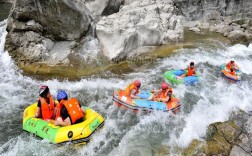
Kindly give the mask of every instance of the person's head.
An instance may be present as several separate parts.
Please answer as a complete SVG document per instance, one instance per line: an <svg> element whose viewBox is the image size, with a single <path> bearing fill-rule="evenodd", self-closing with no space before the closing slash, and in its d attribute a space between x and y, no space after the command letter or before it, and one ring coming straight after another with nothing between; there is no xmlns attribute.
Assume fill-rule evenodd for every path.
<svg viewBox="0 0 252 156"><path fill-rule="evenodd" d="M190 62L190 68L194 68L194 62Z"/></svg>
<svg viewBox="0 0 252 156"><path fill-rule="evenodd" d="M57 99L59 103L62 99L64 100L68 100L68 96L66 92L64 90L60 90L59 92L58 90Z"/></svg>
<svg viewBox="0 0 252 156"><path fill-rule="evenodd" d="M166 91L168 88L169 87L167 83L163 82L161 85L161 87L162 91Z"/></svg>
<svg viewBox="0 0 252 156"><path fill-rule="evenodd" d="M234 59L232 57L230 62L232 63L230 64L234 64Z"/></svg>
<svg viewBox="0 0 252 156"><path fill-rule="evenodd" d="M141 82L139 80L135 80L134 83L134 85L138 88L142 87L141 86Z"/></svg>
<svg viewBox="0 0 252 156"><path fill-rule="evenodd" d="M44 86L40 86L39 92L39 96L45 98L49 98L50 92L48 86L42 85Z"/></svg>

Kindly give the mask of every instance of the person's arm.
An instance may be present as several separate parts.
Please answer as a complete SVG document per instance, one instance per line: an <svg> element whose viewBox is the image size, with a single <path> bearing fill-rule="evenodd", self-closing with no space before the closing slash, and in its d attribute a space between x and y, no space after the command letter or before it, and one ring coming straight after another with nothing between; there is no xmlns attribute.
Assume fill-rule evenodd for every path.
<svg viewBox="0 0 252 156"><path fill-rule="evenodd" d="M239 67L236 63L236 70L240 68Z"/></svg>
<svg viewBox="0 0 252 156"><path fill-rule="evenodd" d="M36 113L35 114L35 118L40 118L41 116L41 103L39 99L37 106Z"/></svg>
<svg viewBox="0 0 252 156"><path fill-rule="evenodd" d="M41 116L40 111L41 113L41 109L38 107L37 106L36 115L35 113L35 118L40 118Z"/></svg>
<svg viewBox="0 0 252 156"><path fill-rule="evenodd" d="M56 101L54 101L54 110L53 119L56 119L57 111L59 111L61 110L58 110L57 105L60 104Z"/></svg>
<svg viewBox="0 0 252 156"><path fill-rule="evenodd" d="M141 98L135 95L136 91L137 90L132 90L131 93L130 97L136 99L141 99Z"/></svg>
<svg viewBox="0 0 252 156"><path fill-rule="evenodd" d="M81 107L81 104L80 107L84 115L86 114L86 113L85 109Z"/></svg>
<svg viewBox="0 0 252 156"><path fill-rule="evenodd" d="M196 72L194 71L192 75L192 76L196 76Z"/></svg>

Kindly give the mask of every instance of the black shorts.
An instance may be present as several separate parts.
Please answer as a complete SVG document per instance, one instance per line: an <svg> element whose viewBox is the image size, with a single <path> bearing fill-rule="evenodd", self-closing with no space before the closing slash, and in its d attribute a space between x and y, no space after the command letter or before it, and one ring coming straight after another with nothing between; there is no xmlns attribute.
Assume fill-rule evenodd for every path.
<svg viewBox="0 0 252 156"><path fill-rule="evenodd" d="M76 120L75 123L71 123L73 124L77 124L83 122L84 121L83 118L80 118Z"/></svg>

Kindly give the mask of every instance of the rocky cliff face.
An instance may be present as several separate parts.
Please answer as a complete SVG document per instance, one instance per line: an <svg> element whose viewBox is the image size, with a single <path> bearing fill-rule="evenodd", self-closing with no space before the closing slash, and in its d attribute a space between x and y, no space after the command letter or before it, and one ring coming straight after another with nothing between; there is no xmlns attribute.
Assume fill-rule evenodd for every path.
<svg viewBox="0 0 252 156"><path fill-rule="evenodd" d="M230 16L233 18L239 19L244 18L252 18L252 14L251 9L252 5L252 1L248 0L177 0L179 1L174 0L174 4L181 12L186 18L188 20L197 20L203 18L212 14L218 12L220 16Z"/></svg>
<svg viewBox="0 0 252 156"><path fill-rule="evenodd" d="M71 3L68 3L64 1L59 1L21 0L15 0L8 19L7 31L9 32L6 41L6 48L9 52L16 60L18 62L22 61L30 63L37 61L42 61L42 59L49 55L50 50L53 49L54 44L60 41L70 41L79 39L85 36L90 26L89 14L84 11L80 10Z"/></svg>
<svg viewBox="0 0 252 156"><path fill-rule="evenodd" d="M252 39L252 10L251 12L252 6L252 1L248 0L210 0L212 1L206 0L180 0L178 1L174 1L174 5L179 9L181 14L185 16L186 20L191 22L185 23L185 26L190 27L192 31L199 33L203 29L208 29L212 31L218 32L231 39L232 43L249 43Z"/></svg>
<svg viewBox="0 0 252 156"><path fill-rule="evenodd" d="M38 0L15 0L8 20L8 25L7 29L8 33L5 47L8 51L15 59L17 63L23 65L35 62L46 62L50 64L64 63L67 64L71 63L71 58L76 62L80 55L91 59L97 57L98 52L110 60L126 58L140 47L145 46L155 46L172 42L183 41L183 36L182 17L178 15L178 11L173 5L171 0L167 1L159 0L155 1L145 0L132 1L128 0L79 0L75 1L67 0L60 1ZM90 47L94 42L98 50L94 52L83 50L83 46L89 44L85 47ZM63 45L64 49L56 47L63 47L59 45Z"/></svg>
<svg viewBox="0 0 252 156"><path fill-rule="evenodd" d="M125 1L125 5L121 8L119 12L103 18L97 23L96 27L97 37L101 43L102 49L104 53L110 60L118 58L120 59L129 56L133 52L139 47L144 46L155 46L169 43L170 42L178 42L183 40L182 16L179 16L177 12L179 11L174 8L172 1L149 1L143 0L141 1Z"/></svg>
<svg viewBox="0 0 252 156"><path fill-rule="evenodd" d="M184 34L183 27L185 26L198 33L203 29L219 32L232 39L233 43L240 42L248 42L252 40L252 23L251 19L252 15L251 9L252 5L252 1L248 0L179 0L77 0L73 1L69 0L56 1L46 0L13 0L13 6L8 21L8 32L5 47L13 57L17 63L23 65L35 62L44 62L48 64L62 64L70 65L76 62L79 64L91 64L100 57L109 60L119 60L124 59L140 52L142 47L156 46L173 42L178 42L183 41ZM187 21L183 22L185 18Z"/></svg>

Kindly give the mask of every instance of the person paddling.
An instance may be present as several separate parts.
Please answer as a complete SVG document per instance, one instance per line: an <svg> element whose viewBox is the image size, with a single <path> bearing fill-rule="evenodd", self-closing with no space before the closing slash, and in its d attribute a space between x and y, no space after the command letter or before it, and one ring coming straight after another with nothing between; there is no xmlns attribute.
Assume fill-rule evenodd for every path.
<svg viewBox="0 0 252 156"><path fill-rule="evenodd" d="M151 91L155 94L152 94L152 95L148 100L158 101L166 103L170 101L172 97L172 93L173 93L172 89L169 85L164 82L161 85L161 89L157 90L155 90Z"/></svg>
<svg viewBox="0 0 252 156"><path fill-rule="evenodd" d="M129 84L125 90L123 92L124 95L132 98L133 99L139 99L142 98L136 95L139 93L139 90L141 86L141 82L139 80L135 80L133 83Z"/></svg>
<svg viewBox="0 0 252 156"><path fill-rule="evenodd" d="M232 67L233 69L234 70L238 70L239 68L237 64L235 63L234 59L230 59L232 60L226 64L226 68L227 70L231 70Z"/></svg>
<svg viewBox="0 0 252 156"><path fill-rule="evenodd" d="M76 98L72 98L68 100L68 97L66 93L67 92L60 90L57 95L57 99L59 103L59 106L57 107L59 110L57 110L57 118L54 122L54 125L63 126L67 126L83 122L84 121L83 117L84 117L86 112L81 107L81 106ZM60 111L60 114L59 112Z"/></svg>
<svg viewBox="0 0 252 156"><path fill-rule="evenodd" d="M182 75L180 77L176 77L180 79L181 79L187 76L195 76L196 75L195 70L194 62L190 62L190 66L187 68L188 71L186 75L186 73ZM185 69L185 70L186 70L186 69Z"/></svg>

